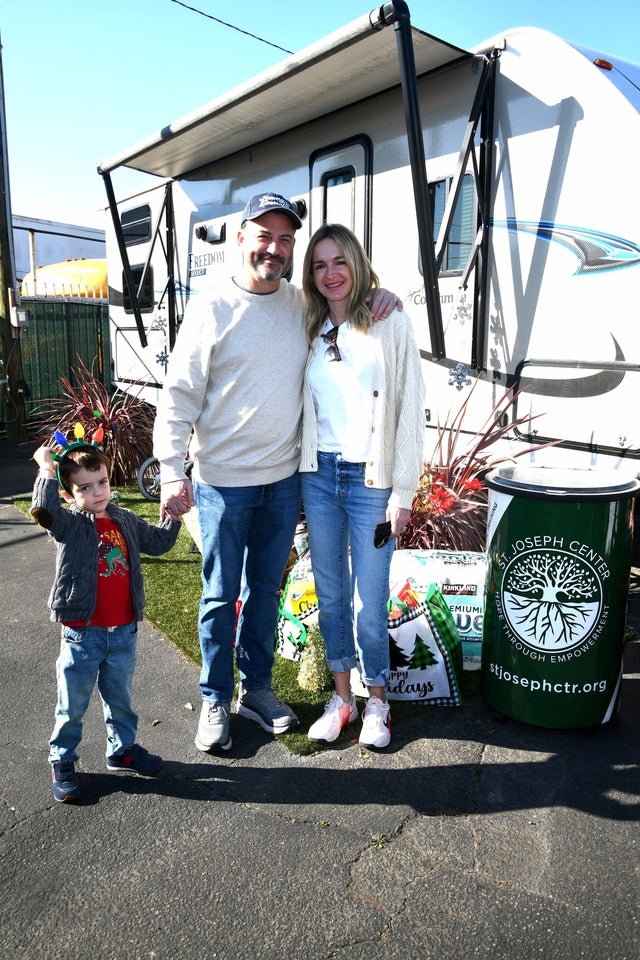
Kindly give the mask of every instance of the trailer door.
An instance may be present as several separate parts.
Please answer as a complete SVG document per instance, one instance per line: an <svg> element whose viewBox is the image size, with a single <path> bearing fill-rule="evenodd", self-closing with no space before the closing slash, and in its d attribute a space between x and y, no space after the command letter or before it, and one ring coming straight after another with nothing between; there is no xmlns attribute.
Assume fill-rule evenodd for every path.
<svg viewBox="0 0 640 960"><path fill-rule="evenodd" d="M360 240L369 256L371 255L371 222L370 211L372 156L372 144L368 137L360 136L319 149L312 154L310 160L310 228L311 234L324 223L341 223L351 229Z"/></svg>

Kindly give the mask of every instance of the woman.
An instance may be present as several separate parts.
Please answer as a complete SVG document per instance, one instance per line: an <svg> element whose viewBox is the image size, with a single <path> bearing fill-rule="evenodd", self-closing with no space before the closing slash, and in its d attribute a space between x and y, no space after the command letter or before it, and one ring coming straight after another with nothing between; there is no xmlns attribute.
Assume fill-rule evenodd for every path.
<svg viewBox="0 0 640 960"><path fill-rule="evenodd" d="M305 377L301 465L303 498L319 609L319 624L336 689L322 716L309 729L310 740L335 741L343 727L359 717L349 677L359 658L361 674L370 696L364 713L360 744L381 749L390 742L390 714L385 691L389 674L389 648L386 622L389 591L389 568L395 540L406 524L423 465L424 407L420 360L410 320L404 312L395 312L386 321L374 324L364 298L380 284L357 237L343 225L325 224L311 237L302 269L307 331L311 345Z"/></svg>

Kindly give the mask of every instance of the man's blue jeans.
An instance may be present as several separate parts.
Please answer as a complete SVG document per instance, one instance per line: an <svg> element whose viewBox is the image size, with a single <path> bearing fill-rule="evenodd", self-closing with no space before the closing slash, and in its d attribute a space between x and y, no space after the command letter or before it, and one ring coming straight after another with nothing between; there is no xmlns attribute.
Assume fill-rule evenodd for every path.
<svg viewBox="0 0 640 960"><path fill-rule="evenodd" d="M364 464L350 463L337 454L320 452L318 456L318 472L302 472L302 498L308 529L312 566L319 606L318 622L324 640L328 665L331 671L344 672L356 666L356 643L360 660L363 682L368 686L386 686L389 675L389 644L387 626L387 607L389 596L389 571L395 540L391 539L382 549L374 546L374 531L377 524L385 520L390 490L365 487Z"/></svg>
<svg viewBox="0 0 640 960"><path fill-rule="evenodd" d="M233 658L237 600L243 600L237 628L236 659L241 681L246 690L271 687L278 610L282 577L290 554L300 513L300 481L297 473L288 478L268 485L239 487L216 487L195 481L194 490L202 537L202 593L199 611L199 635L202 658L200 685L203 699L218 703L231 701L234 687Z"/></svg>
<svg viewBox="0 0 640 960"><path fill-rule="evenodd" d="M122 752L135 742L138 718L131 708L131 689L136 660L137 622L117 627L62 627L60 652L56 665L58 693L54 728L50 742L49 761L67 760L75 762L78 758L76 751L82 735L82 724L96 680L102 703L104 719L107 727L106 757Z"/></svg>

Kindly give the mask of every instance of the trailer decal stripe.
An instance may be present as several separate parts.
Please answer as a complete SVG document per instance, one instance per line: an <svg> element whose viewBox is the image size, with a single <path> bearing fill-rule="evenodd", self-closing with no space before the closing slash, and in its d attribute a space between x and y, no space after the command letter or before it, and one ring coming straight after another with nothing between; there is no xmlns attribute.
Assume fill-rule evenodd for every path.
<svg viewBox="0 0 640 960"><path fill-rule="evenodd" d="M633 242L623 238L588 229L556 224L552 221L529 222L508 218L503 221L492 220L490 224L492 228L504 228L514 233L521 232L535 235L542 240L548 242L558 242L572 251L578 258L580 262L574 275L583 275L623 267L632 266L640 262L640 246Z"/></svg>

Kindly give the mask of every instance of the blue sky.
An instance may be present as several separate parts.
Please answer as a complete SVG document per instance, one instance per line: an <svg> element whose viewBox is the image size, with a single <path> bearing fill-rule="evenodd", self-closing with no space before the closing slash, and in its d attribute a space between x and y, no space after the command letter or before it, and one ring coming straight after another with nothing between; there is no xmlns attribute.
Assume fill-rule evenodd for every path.
<svg viewBox="0 0 640 960"><path fill-rule="evenodd" d="M96 170L99 163L286 57L286 53L246 34L249 33L294 52L374 8L371 0L326 0L316 4L299 0L280 0L276 5L248 0L233 4L202 0L140 0L5 0L0 6L0 28L12 207L14 214L103 227L104 186ZM640 62L640 0L536 0L461 0L436 3L432 0L407 0L414 25L462 47L472 46L508 28L529 25L542 27L569 40ZM209 18L191 11L188 6L204 12ZM234 25L238 31L209 17Z"/></svg>

